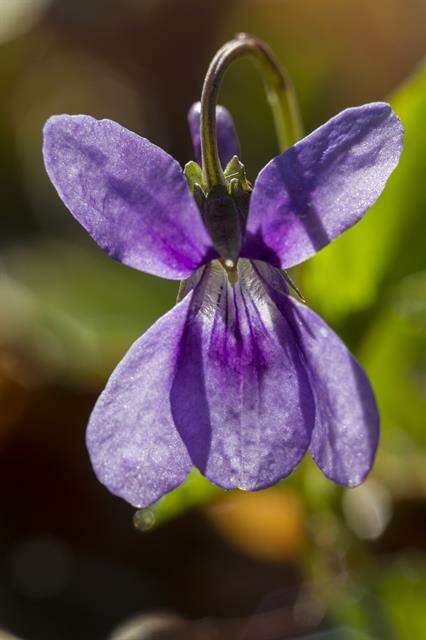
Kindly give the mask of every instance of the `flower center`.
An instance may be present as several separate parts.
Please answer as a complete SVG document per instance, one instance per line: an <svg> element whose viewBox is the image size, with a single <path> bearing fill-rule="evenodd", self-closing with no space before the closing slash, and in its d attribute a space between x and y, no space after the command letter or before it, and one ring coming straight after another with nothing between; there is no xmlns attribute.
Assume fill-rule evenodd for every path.
<svg viewBox="0 0 426 640"><path fill-rule="evenodd" d="M232 286L235 285L238 280L238 259L236 263L234 263L230 260L219 259L220 264L226 272L229 281Z"/></svg>
<svg viewBox="0 0 426 640"><path fill-rule="evenodd" d="M203 179L202 170L196 162L188 162L184 171L186 179L198 206L205 225L212 239L213 244L220 257L222 265L227 271L230 282L236 281L237 274L233 269L237 262L240 251L247 218L250 194L252 187L246 176L244 165L240 161L236 155L229 162L224 172L225 184L217 184L209 189Z"/></svg>

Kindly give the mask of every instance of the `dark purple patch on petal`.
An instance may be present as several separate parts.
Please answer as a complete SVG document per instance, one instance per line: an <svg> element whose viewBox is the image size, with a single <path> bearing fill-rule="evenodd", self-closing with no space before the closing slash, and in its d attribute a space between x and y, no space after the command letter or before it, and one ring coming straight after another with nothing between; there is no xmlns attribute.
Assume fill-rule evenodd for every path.
<svg viewBox="0 0 426 640"><path fill-rule="evenodd" d="M288 323L267 295L262 282L248 262L242 260L239 264L239 281L234 287L230 286L224 270L218 265L208 265L194 290L180 349L179 362L171 393L171 406L176 426L189 451L193 463L212 481L226 488L238 487L253 490L269 486L292 471L308 448L314 421L314 406L308 378Z"/></svg>

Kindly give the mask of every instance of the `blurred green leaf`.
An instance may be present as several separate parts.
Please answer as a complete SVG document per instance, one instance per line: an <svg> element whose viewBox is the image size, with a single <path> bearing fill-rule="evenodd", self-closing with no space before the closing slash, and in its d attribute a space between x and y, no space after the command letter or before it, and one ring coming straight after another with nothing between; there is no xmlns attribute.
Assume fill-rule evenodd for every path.
<svg viewBox="0 0 426 640"><path fill-rule="evenodd" d="M388 612L389 617L398 640L409 640L426 638L426 618L424 613L426 598L426 566L424 557L418 556L400 558L386 569L381 576L379 591L381 597Z"/></svg>
<svg viewBox="0 0 426 640"><path fill-rule="evenodd" d="M0 304L2 311L0 326L0 342L19 344L19 350L25 350L55 372L73 378L80 384L103 381L134 340L174 304L177 290L177 283L159 279L128 268L110 259L94 246L92 251L79 246L45 242L10 251L2 257L3 276L0 285Z"/></svg>
<svg viewBox="0 0 426 640"><path fill-rule="evenodd" d="M395 428L403 432L407 438L412 437L419 443L425 443L424 419L426 409L426 271L406 278L394 289L386 307L372 327L364 342L361 355L371 378L377 395L382 415L382 420L385 430Z"/></svg>
<svg viewBox="0 0 426 640"><path fill-rule="evenodd" d="M401 119L405 128L405 140L404 151L399 165L390 179L382 196L362 221L318 254L303 267L303 289L309 301L328 318L336 320L342 319L351 312L363 310L374 304L382 284L396 281L403 276L423 268L426 249L426 189L424 183L426 167L426 67L422 67L391 99L392 106Z"/></svg>
<svg viewBox="0 0 426 640"><path fill-rule="evenodd" d="M352 589L341 589L334 594L335 596L331 606L331 612L333 620L340 624L344 624L347 631L345 638L353 638L359 640L368 640L372 637L364 633L369 627L369 622L367 612L365 611L364 604L362 600L362 594L358 592L352 587Z"/></svg>

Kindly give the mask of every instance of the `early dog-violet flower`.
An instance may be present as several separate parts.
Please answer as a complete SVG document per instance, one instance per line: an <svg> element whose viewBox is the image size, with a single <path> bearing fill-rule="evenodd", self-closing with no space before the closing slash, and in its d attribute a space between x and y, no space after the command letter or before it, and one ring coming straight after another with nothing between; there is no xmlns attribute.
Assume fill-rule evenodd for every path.
<svg viewBox="0 0 426 640"><path fill-rule="evenodd" d="M192 107L189 117L196 161L188 164L184 173L178 163L159 147L116 123L84 115L51 117L45 125L43 150L47 172L65 205L103 250L126 265L165 278L182 280L178 303L135 343L111 376L92 413L87 433L87 444L95 473L110 491L138 507L148 506L183 482L193 466L220 487L257 490L271 485L291 473L308 449L324 474L338 483L352 487L363 481L371 468L378 443L379 417L373 393L364 371L330 327L310 309L289 294L289 278L283 270L303 262L357 222L377 199L398 162L402 147L402 125L388 104L377 102L345 110L295 144L298 126L289 87L266 46L248 36L241 36L223 47L214 59L206 79L201 103ZM239 147L230 114L215 102L222 74L233 59L247 53L254 56L264 73L282 147L291 146L264 167L251 187L239 158Z"/></svg>

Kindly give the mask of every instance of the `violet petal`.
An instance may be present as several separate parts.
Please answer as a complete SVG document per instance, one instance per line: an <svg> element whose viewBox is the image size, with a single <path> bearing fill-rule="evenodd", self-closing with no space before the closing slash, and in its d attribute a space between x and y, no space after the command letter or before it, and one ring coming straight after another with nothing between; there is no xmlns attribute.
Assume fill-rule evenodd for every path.
<svg viewBox="0 0 426 640"><path fill-rule="evenodd" d="M176 377L171 392L171 405L176 426L185 442L193 462L208 479L225 488L261 489L288 475L298 463L308 447L314 422L314 406L308 378L291 327L269 297L261 279L249 261L240 260L238 264L239 281L232 287L218 262L204 267L192 294L192 300L186 328L182 337ZM285 289L281 274L273 274L280 278Z"/></svg>
<svg viewBox="0 0 426 640"><path fill-rule="evenodd" d="M110 120L99 120L83 115L73 116L62 115L50 117L45 126L43 153L48 174L66 206L97 243L111 256L127 265L165 278L178 279L186 277L199 266L216 255L195 203L189 191L180 166L172 157L154 144Z"/></svg>
<svg viewBox="0 0 426 640"><path fill-rule="evenodd" d="M220 160L223 168L225 168L230 159L235 155L240 156L240 146L232 117L229 111L224 107L219 104L216 108L216 122L218 147ZM193 104L188 113L188 121L192 140L194 157L195 161L201 165L200 119L200 113L201 103L199 102Z"/></svg>
<svg viewBox="0 0 426 640"><path fill-rule="evenodd" d="M247 229L246 242L242 252L242 256L265 260L278 267L287 268L306 260L358 221L381 194L388 178L398 163L403 143L403 128L398 118L387 103L372 103L366 105L345 110L266 165L257 178L251 198Z"/></svg>
<svg viewBox="0 0 426 640"><path fill-rule="evenodd" d="M310 449L314 459L326 476L340 484L352 487L362 483L372 467L379 439L379 415L373 391L365 372L340 339L320 317L307 307L292 298L287 298L288 313L293 313L293 319L307 366L315 399L316 409L316 419Z"/></svg>
<svg viewBox="0 0 426 640"><path fill-rule="evenodd" d="M87 444L94 469L99 480L113 493L123 498L136 507L147 506L183 482L193 465L186 448L174 426L170 405L170 391L176 371L177 354L191 299L190 295L154 324L131 348L113 373L105 389L99 398L92 413L87 432Z"/></svg>

